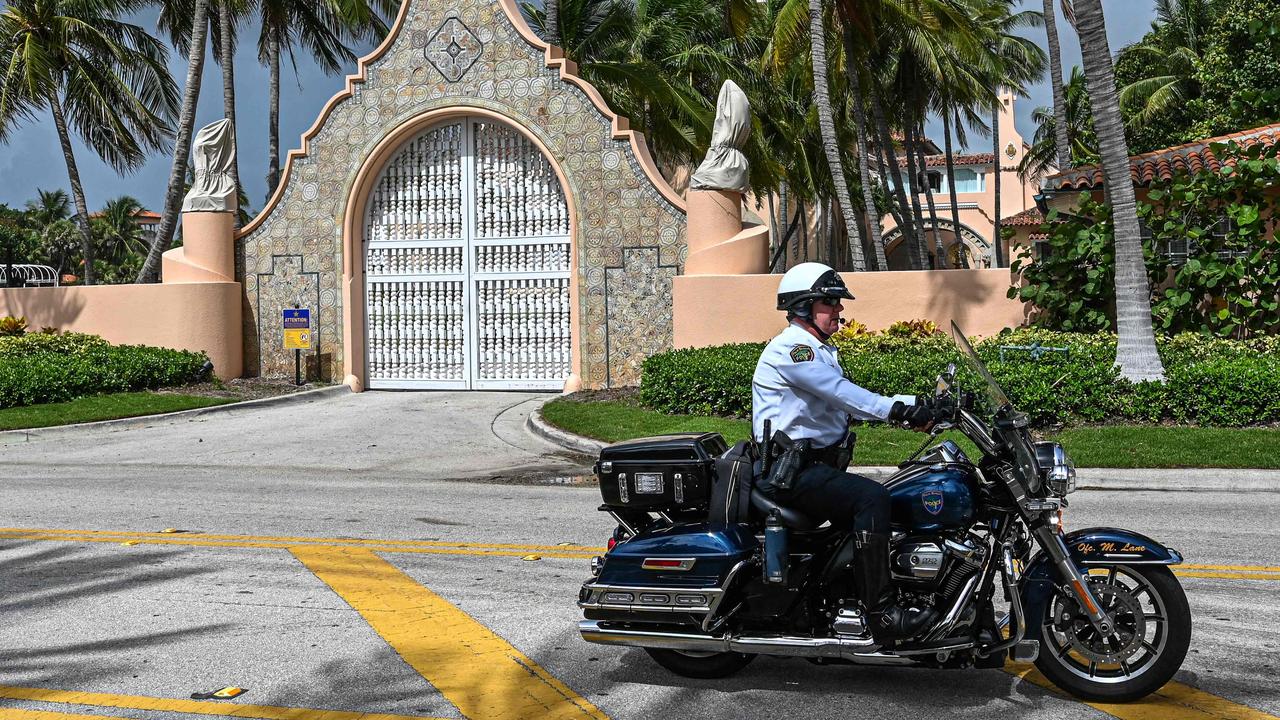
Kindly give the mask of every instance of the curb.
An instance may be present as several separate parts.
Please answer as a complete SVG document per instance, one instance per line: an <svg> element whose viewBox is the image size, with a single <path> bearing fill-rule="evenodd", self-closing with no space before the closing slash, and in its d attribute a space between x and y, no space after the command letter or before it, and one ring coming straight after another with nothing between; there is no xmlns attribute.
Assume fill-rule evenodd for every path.
<svg viewBox="0 0 1280 720"><path fill-rule="evenodd" d="M546 422L541 415L541 403L527 415L526 427L532 434L546 441L572 452L593 457L598 456L600 450L608 444L604 442L570 433L555 427Z"/></svg>
<svg viewBox="0 0 1280 720"><path fill-rule="evenodd" d="M1078 489L1101 491L1198 492L1280 492L1280 470L1240 469L1155 469L1079 468L1078 473ZM529 414L526 425L532 433L545 440L573 452L596 456L608 443L573 434L550 425L541 417L540 407ZM893 466L851 466L849 470L882 481L899 469Z"/></svg>
<svg viewBox="0 0 1280 720"><path fill-rule="evenodd" d="M162 422L190 418L222 412L311 402L332 396L350 393L350 386L339 384L294 393L187 410L91 422L37 428L0 431L0 443L21 436L24 440L38 439L42 437L102 428L123 429L153 425Z"/></svg>

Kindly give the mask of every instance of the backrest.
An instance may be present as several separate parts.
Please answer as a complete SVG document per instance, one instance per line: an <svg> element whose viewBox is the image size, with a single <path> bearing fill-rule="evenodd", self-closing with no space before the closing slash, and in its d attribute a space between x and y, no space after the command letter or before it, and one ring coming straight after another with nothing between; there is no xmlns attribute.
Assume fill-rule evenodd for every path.
<svg viewBox="0 0 1280 720"><path fill-rule="evenodd" d="M757 456L755 444L745 440L738 443L717 458L714 464L715 472L712 488L708 519L713 526L730 525L748 521L751 507L750 493L754 483L754 472Z"/></svg>

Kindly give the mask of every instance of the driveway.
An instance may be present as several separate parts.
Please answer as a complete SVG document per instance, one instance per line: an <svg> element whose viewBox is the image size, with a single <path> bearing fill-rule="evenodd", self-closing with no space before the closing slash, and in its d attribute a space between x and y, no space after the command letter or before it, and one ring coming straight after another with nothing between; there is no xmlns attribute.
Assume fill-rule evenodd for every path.
<svg viewBox="0 0 1280 720"><path fill-rule="evenodd" d="M156 422L148 426L105 425L0 434L8 464L23 466L78 466L87 469L100 466L144 466L151 472L169 467L174 473L219 468L248 468L289 473L301 471L409 480L552 474L580 469L582 461L526 432L524 425L528 413L549 394L489 392L367 392L324 396L309 402L238 408Z"/></svg>

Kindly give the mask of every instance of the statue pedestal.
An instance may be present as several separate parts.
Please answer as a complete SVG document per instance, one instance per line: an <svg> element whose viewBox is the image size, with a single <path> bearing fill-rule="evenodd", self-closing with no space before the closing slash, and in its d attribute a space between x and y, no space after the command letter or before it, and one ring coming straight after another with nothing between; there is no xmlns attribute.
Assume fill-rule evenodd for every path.
<svg viewBox="0 0 1280 720"><path fill-rule="evenodd" d="M202 212L194 211L182 213L183 246L167 251L163 257L162 277L165 283L216 282L235 282L234 247L234 232L235 214L230 212Z"/></svg>
<svg viewBox="0 0 1280 720"><path fill-rule="evenodd" d="M684 271L684 275L731 275L765 273L768 265L769 231L766 226L753 225L744 229L741 218L742 194L735 191L690 189L686 196L688 230L687 235L688 250Z"/></svg>

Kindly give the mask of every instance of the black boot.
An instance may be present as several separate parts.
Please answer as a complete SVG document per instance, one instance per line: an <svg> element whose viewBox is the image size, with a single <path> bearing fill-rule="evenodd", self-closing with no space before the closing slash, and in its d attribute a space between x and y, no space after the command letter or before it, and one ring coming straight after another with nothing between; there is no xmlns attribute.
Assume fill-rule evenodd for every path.
<svg viewBox="0 0 1280 720"><path fill-rule="evenodd" d="M882 533L860 532L855 534L855 544L857 551L855 570L860 598L868 612L871 630L876 640L882 643L910 638L932 626L937 620L938 612L932 608L921 610L902 608L896 604L896 595L891 587L888 549L889 537Z"/></svg>

